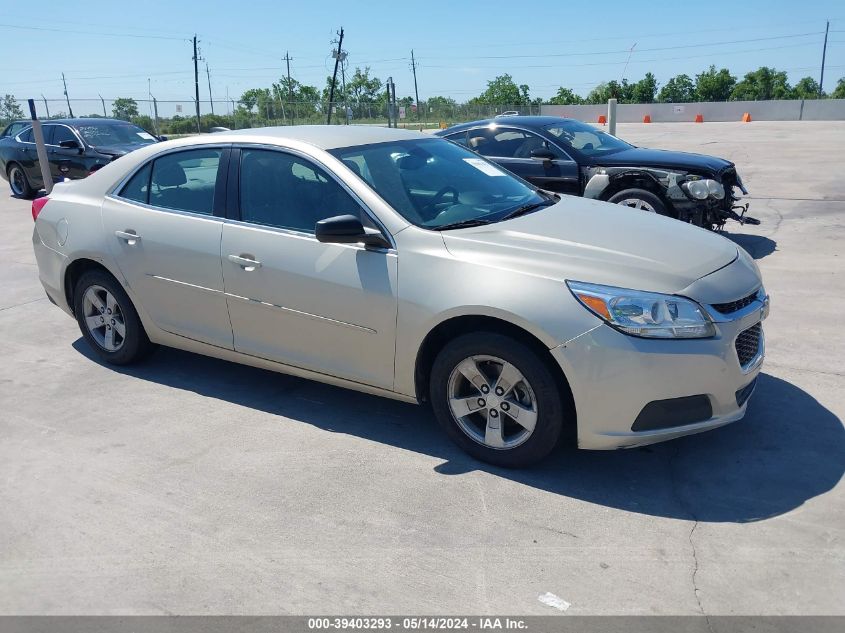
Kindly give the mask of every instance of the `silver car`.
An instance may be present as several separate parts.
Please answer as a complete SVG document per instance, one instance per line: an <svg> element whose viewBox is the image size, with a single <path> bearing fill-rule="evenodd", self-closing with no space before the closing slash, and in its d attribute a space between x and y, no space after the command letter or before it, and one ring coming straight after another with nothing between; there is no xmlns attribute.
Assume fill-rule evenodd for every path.
<svg viewBox="0 0 845 633"><path fill-rule="evenodd" d="M545 457L564 436L572 435L581 448L604 449L639 446L711 429L742 418L762 363L764 346L761 325L769 306L757 266L747 253L722 236L669 219L598 201L555 195L536 189L475 154L448 141L402 130L353 126L245 130L170 141L137 150L81 181L56 185L50 197L33 201L34 245L41 280L50 300L77 319L84 338L105 362L127 365L163 345L415 403L429 402L448 436L473 456L500 466L524 466Z"/></svg>

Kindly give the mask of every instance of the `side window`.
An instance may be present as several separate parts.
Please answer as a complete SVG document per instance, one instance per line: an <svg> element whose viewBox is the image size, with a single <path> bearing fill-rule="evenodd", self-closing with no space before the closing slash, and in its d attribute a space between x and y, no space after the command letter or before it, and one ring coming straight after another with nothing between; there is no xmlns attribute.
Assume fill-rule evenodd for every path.
<svg viewBox="0 0 845 633"><path fill-rule="evenodd" d="M468 144L471 149L484 156L511 158L530 158L533 149L544 148L550 149L561 158L560 152L539 136L529 132L508 128L499 128L491 129L470 130Z"/></svg>
<svg viewBox="0 0 845 633"><path fill-rule="evenodd" d="M465 147L469 146L468 145L467 138L467 134L464 130L464 132L459 132L459 133L446 136L447 139L457 143Z"/></svg>
<svg viewBox="0 0 845 633"><path fill-rule="evenodd" d="M57 126L53 124L49 124L47 125L42 125L42 132L44 140L45 145L51 145L53 142L53 137L55 129ZM32 141L35 142L34 134Z"/></svg>
<svg viewBox="0 0 845 633"><path fill-rule="evenodd" d="M222 150L217 148L190 150L166 155L155 160L152 167L149 196L149 204L159 207L208 215L212 215L215 189Z"/></svg>
<svg viewBox="0 0 845 633"><path fill-rule="evenodd" d="M134 175L124 187L119 194L120 197L130 200L147 204L149 200L149 188L151 169L152 171L151 163L148 163Z"/></svg>
<svg viewBox="0 0 845 633"><path fill-rule="evenodd" d="M64 141L78 141L78 140L71 130L67 127L63 125L55 125L54 128L51 144L57 146Z"/></svg>
<svg viewBox="0 0 845 633"><path fill-rule="evenodd" d="M19 141L27 143L33 143L34 141L32 128L30 127L22 133L17 137Z"/></svg>
<svg viewBox="0 0 845 633"><path fill-rule="evenodd" d="M347 214L362 217L360 206L342 187L321 168L304 159L280 151L244 149L241 154L240 185L240 212L242 221L269 226L313 233L317 222L328 217Z"/></svg>

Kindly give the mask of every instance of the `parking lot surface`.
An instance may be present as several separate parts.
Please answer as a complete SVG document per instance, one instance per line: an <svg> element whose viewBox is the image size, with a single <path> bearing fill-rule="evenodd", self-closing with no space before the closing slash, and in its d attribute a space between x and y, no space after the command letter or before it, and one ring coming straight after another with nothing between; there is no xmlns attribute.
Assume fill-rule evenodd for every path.
<svg viewBox="0 0 845 633"><path fill-rule="evenodd" d="M71 318L50 304L39 284L31 244L30 203L9 198L3 181L0 223L0 614L199 614L442 613L555 614L537 598L548 591L570 604L567 614L845 614L845 487L841 482L845 460L845 327L845 122L738 123L619 125L618 134L634 144L715 154L734 161L751 194L751 214L764 222L758 227L728 224L729 235L757 259L773 302L766 328L768 355L746 419L722 429L643 449L613 452L558 451L538 468L512 472L479 464L451 445L426 409L164 348L141 366L114 368L97 363Z"/></svg>

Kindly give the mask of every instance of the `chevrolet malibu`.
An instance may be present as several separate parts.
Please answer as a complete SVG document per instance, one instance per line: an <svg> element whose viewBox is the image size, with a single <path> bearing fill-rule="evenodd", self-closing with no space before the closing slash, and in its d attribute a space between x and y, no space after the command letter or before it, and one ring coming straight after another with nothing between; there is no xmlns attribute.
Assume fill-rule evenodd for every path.
<svg viewBox="0 0 845 633"><path fill-rule="evenodd" d="M50 196L33 201L33 241L41 280L49 299L78 321L84 339L105 362L121 365L140 360L160 344L414 403L428 402L448 436L474 457L502 466L524 466L544 458L564 436L576 437L580 448L607 449L639 446L711 429L743 418L765 351L761 323L769 308L758 269L746 252L721 236L656 214L634 214L620 205L544 193L459 145L416 133L386 128L306 126L245 130L177 140L141 148L80 181L57 184Z"/></svg>

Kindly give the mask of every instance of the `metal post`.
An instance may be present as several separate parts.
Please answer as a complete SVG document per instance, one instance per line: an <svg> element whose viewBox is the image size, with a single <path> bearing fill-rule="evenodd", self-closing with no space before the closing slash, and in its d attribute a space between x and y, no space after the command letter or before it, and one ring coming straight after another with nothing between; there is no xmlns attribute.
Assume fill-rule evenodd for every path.
<svg viewBox="0 0 845 633"><path fill-rule="evenodd" d="M612 98L608 100L608 133L615 136L616 132L617 98Z"/></svg>
<svg viewBox="0 0 845 633"><path fill-rule="evenodd" d="M42 99L44 103L47 115L48 120L50 117L49 107L45 96L42 94Z"/></svg>
<svg viewBox="0 0 845 633"><path fill-rule="evenodd" d="M820 79L819 86L819 98L823 98L823 92L824 70L825 64L826 50L828 38L829 25L829 21L827 21L826 26L824 42L823 47L823 51L821 69Z"/></svg>
<svg viewBox="0 0 845 633"><path fill-rule="evenodd" d="M109 116L107 114L104 100L102 96L98 94L101 100L104 116L105 117Z"/></svg>
<svg viewBox="0 0 845 633"><path fill-rule="evenodd" d="M392 78L388 78L386 85L386 104L387 108L388 128L392 127L391 115L390 90L390 83L392 80Z"/></svg>
<svg viewBox="0 0 845 633"><path fill-rule="evenodd" d="M64 93L68 107L69 118L74 118L73 112L71 107L67 90L66 82L64 73L62 73L62 77L64 88Z"/></svg>
<svg viewBox="0 0 845 633"><path fill-rule="evenodd" d="M419 100L417 83L416 68L414 53L413 49L411 50L412 62L412 71L413 71L416 106L417 121L421 120L420 119L420 104Z"/></svg>
<svg viewBox="0 0 845 633"><path fill-rule="evenodd" d="M35 139L37 154L45 191L48 196L51 192L53 187L53 182L48 160L41 124L37 117L34 103L34 99L28 99L28 102L32 123L33 132Z"/></svg>
<svg viewBox="0 0 845 633"><path fill-rule="evenodd" d="M327 124L331 124L332 107L334 98L334 92L338 67L340 61L344 32L342 26L339 33L339 39L338 46L335 57L335 64L330 91L330 95L328 107Z"/></svg>
<svg viewBox="0 0 845 633"><path fill-rule="evenodd" d="M154 130L157 136L160 135L158 124L157 100L153 96L152 103L153 101L154 117Z"/></svg>
<svg viewBox="0 0 845 633"><path fill-rule="evenodd" d="M210 78L210 73L207 61L206 62L206 68L208 83L209 95L211 114L214 114L213 100L212 93Z"/></svg>
<svg viewBox="0 0 845 633"><path fill-rule="evenodd" d="M291 81L290 70L290 63L291 59L287 50L284 58L286 62L287 73L289 101L292 105L294 101L293 94L293 90ZM291 116L291 125L295 124L295 108L293 108Z"/></svg>
<svg viewBox="0 0 845 633"><path fill-rule="evenodd" d="M197 36L194 34L193 41L193 57L195 81L195 102L196 116L197 132L201 133L200 112L199 90L198 75L198 66L197 43Z"/></svg>

